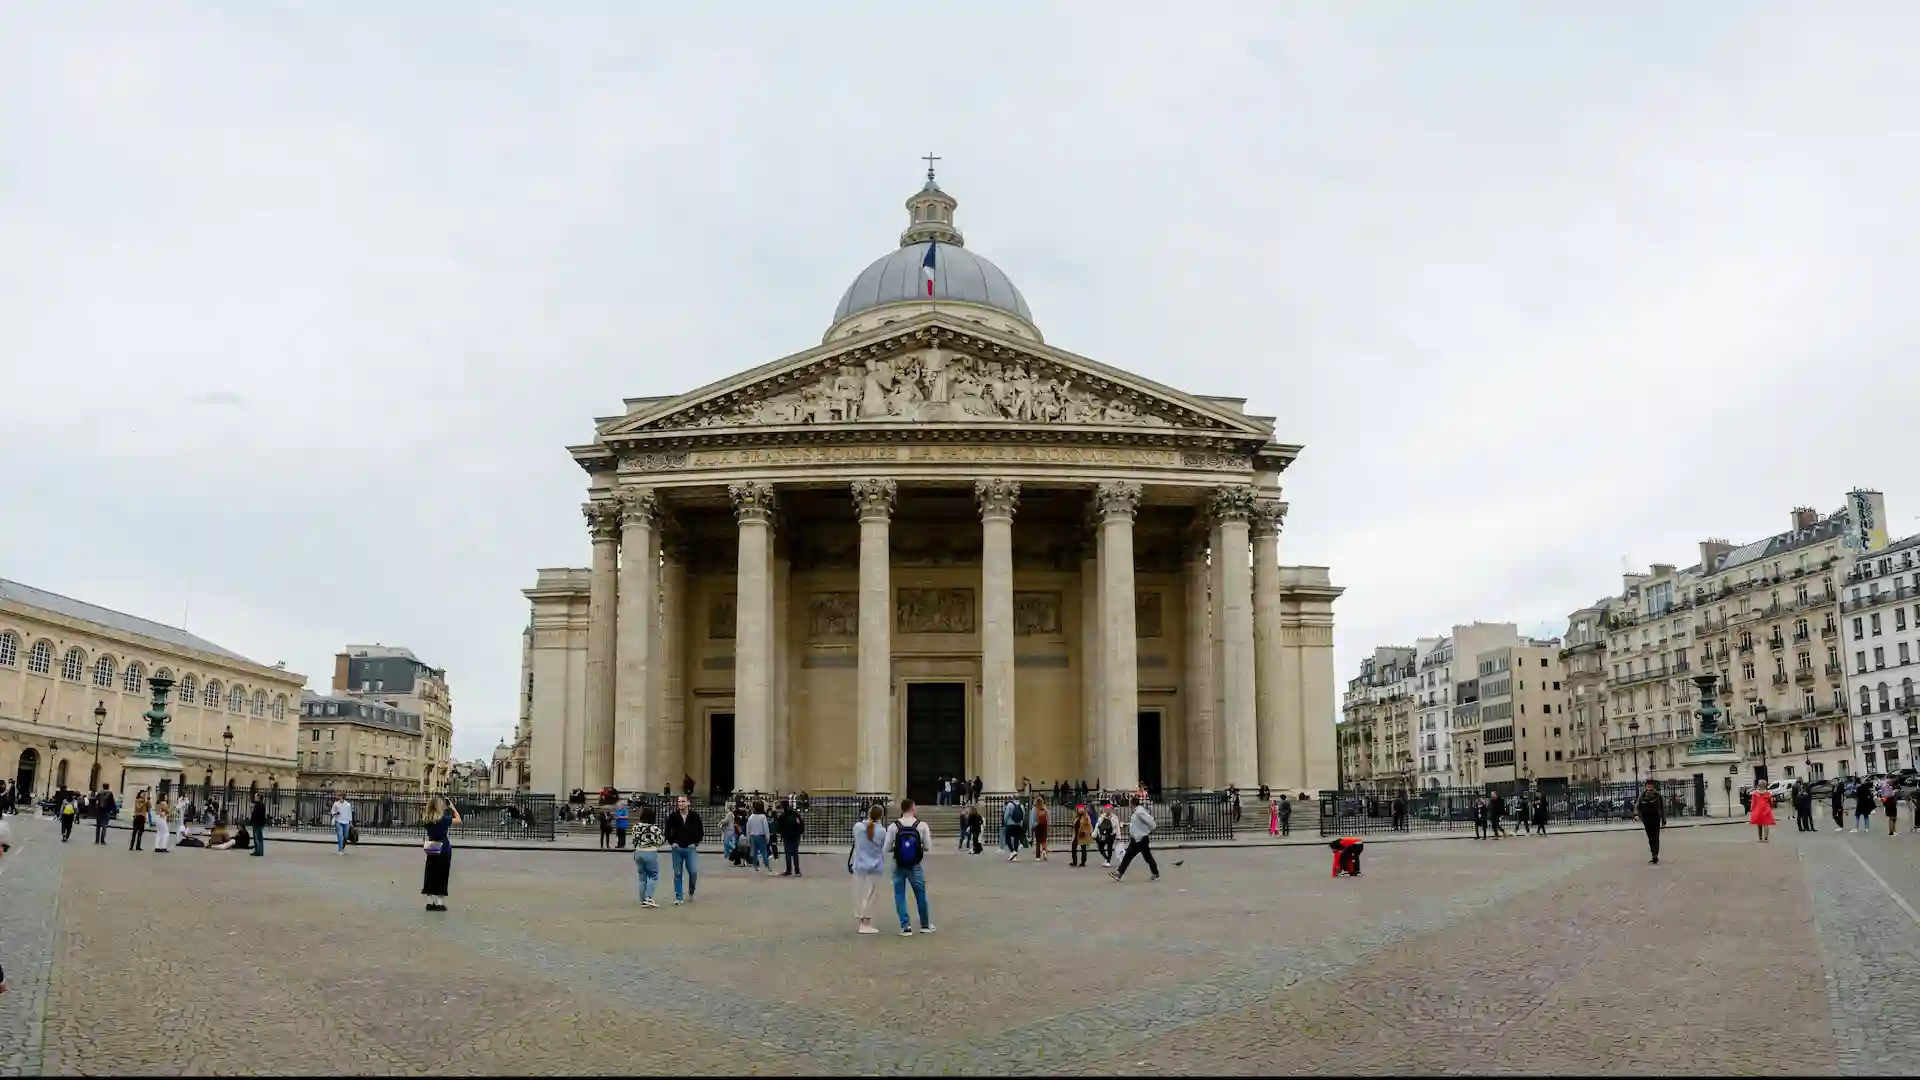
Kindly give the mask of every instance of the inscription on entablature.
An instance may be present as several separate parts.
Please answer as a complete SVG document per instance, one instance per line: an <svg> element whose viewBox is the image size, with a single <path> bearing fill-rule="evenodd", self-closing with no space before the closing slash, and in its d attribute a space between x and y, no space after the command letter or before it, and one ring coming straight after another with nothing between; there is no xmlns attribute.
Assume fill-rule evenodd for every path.
<svg viewBox="0 0 1920 1080"><path fill-rule="evenodd" d="M975 632L974 590L970 588L900 588L896 594L896 632L906 634L949 633L966 634Z"/></svg>
<svg viewBox="0 0 1920 1080"><path fill-rule="evenodd" d="M1056 591L1016 592L1012 595L1014 634L1019 636L1059 635L1062 631L1062 620L1061 616L1062 594Z"/></svg>
<svg viewBox="0 0 1920 1080"><path fill-rule="evenodd" d="M755 465L892 463L897 464L953 463L1011 463L1130 466L1176 468L1183 466L1183 454L1172 450L1070 446L1026 445L987 446L921 444L892 446L806 446L741 449L699 449L685 454L685 468L729 468Z"/></svg>

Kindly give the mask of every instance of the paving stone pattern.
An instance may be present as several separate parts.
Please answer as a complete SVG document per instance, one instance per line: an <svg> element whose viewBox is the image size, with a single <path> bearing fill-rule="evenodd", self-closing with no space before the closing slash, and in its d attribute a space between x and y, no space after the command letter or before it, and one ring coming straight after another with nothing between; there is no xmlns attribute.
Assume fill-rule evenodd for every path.
<svg viewBox="0 0 1920 1080"><path fill-rule="evenodd" d="M1563 1073L1659 1074L1920 1073L1920 928L1888 891L1920 901L1920 837L1779 833L1765 846L1734 826L1672 830L1654 867L1637 835L1606 833L1370 845L1363 879L1330 879L1324 847L1168 851L1157 883L1138 866L1118 885L1095 867L955 855L938 843L927 865L936 934L899 938L888 889L875 912L882 936L853 935L851 883L840 854L810 857L802 880L741 870L705 855L697 900L675 909L668 871L658 911L638 908L631 857L462 849L454 857L452 913L422 910L419 850L280 844L265 859L185 848L163 856L59 841L52 823L24 820L0 875L0 949L16 991L0 999L0 1074L714 1074Z"/></svg>

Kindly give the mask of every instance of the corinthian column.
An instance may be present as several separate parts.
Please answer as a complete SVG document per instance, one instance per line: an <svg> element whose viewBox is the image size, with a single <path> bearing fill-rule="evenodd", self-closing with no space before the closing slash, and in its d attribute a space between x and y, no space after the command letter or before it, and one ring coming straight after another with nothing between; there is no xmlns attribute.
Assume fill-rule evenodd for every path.
<svg viewBox="0 0 1920 1080"><path fill-rule="evenodd" d="M1016 790L1015 686L1012 597L1013 576L1011 527L1021 488L1017 482L1001 479L978 479L974 487L983 525L982 574L982 748L978 759L985 790L998 792Z"/></svg>
<svg viewBox="0 0 1920 1080"><path fill-rule="evenodd" d="M592 540L592 558L590 572L581 787L591 792L610 785L613 779L615 682L613 670L616 632L617 552L620 523L619 508L610 499L585 503L583 507Z"/></svg>
<svg viewBox="0 0 1920 1080"><path fill-rule="evenodd" d="M1182 689L1187 731L1187 773L1183 780L1185 786L1211 789L1218 786L1218 764L1215 752L1208 552L1208 534L1206 528L1196 528L1189 538L1185 570L1187 594L1185 685Z"/></svg>
<svg viewBox="0 0 1920 1080"><path fill-rule="evenodd" d="M617 591L615 757L613 786L628 794L645 789L649 778L650 722L654 702L650 688L653 628L657 615L658 532L656 526L657 499L651 489L621 489L617 499L622 521L621 554Z"/></svg>
<svg viewBox="0 0 1920 1080"><path fill-rule="evenodd" d="M1212 502L1215 530L1214 557L1219 588L1213 598L1219 640L1221 703L1220 722L1224 735L1225 782L1245 790L1257 787L1259 768L1255 699L1255 659L1247 524L1254 511L1254 492L1251 487L1235 486L1216 490Z"/></svg>
<svg viewBox="0 0 1920 1080"><path fill-rule="evenodd" d="M1081 643L1078 662L1082 673L1082 741L1079 776L1090 782L1101 774L1101 747L1105 744L1101 734L1105 713L1105 698L1101 674L1103 634L1099 603L1100 591L1098 521L1090 522L1082 546L1080 615Z"/></svg>
<svg viewBox="0 0 1920 1080"><path fill-rule="evenodd" d="M1278 545L1287 505L1278 499L1258 499L1254 507L1251 526L1253 558L1253 619L1259 783L1278 789L1296 787L1297 768L1287 760L1299 752L1289 737L1283 640Z"/></svg>
<svg viewBox="0 0 1920 1080"><path fill-rule="evenodd" d="M659 703L657 725L652 729L660 733L657 752L650 749L652 775L646 778L649 790L656 784L671 785L677 791L685 769L684 732L685 685L682 670L685 654L683 631L688 551L683 540L670 531L663 535L659 610L660 619L654 652L655 662L650 683L657 689L653 696Z"/></svg>
<svg viewBox="0 0 1920 1080"><path fill-rule="evenodd" d="M775 499L770 483L746 481L730 484L729 493L738 521L738 565L734 678L736 720L735 785L742 790L769 792L770 742L772 727L772 666L770 629L773 612L769 534Z"/></svg>
<svg viewBox="0 0 1920 1080"><path fill-rule="evenodd" d="M1138 759L1138 683L1133 544L1133 522L1143 489L1138 483L1116 482L1099 485L1094 496L1100 520L1100 551L1102 638L1102 673L1105 695L1101 781L1108 790L1130 789L1140 781Z"/></svg>
<svg viewBox="0 0 1920 1080"><path fill-rule="evenodd" d="M891 676L890 634L892 614L890 586L890 518L897 496L897 483L889 479L864 479L852 481L852 495L859 522L859 569L856 704L857 740L856 782L858 794L890 794L889 776L892 756L888 738Z"/></svg>

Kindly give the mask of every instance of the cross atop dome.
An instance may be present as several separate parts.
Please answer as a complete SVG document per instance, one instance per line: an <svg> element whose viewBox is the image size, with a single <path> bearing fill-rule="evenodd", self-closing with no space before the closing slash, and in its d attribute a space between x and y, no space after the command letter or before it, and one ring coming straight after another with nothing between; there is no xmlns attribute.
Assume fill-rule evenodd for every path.
<svg viewBox="0 0 1920 1080"><path fill-rule="evenodd" d="M935 180L934 163L942 159L931 152L921 158L928 163L926 184L906 202L910 215L909 225L900 238L900 247L905 248L930 241L964 247L964 239L953 223L953 214L958 201L940 189Z"/></svg>

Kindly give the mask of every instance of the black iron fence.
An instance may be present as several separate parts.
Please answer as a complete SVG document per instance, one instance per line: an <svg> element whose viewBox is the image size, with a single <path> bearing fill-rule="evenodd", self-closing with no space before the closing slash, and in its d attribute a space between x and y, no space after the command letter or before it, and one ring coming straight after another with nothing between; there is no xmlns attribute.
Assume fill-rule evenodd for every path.
<svg viewBox="0 0 1920 1080"><path fill-rule="evenodd" d="M1398 832L1474 832L1476 822L1491 812L1491 792L1479 788L1453 788L1416 791L1400 796L1386 793L1322 792L1319 825L1321 835L1363 835ZM1524 789L1503 796L1502 829L1520 828L1523 813L1530 820L1541 802L1545 802L1550 830L1555 825L1633 821L1635 803L1644 785L1593 782L1554 785L1546 788ZM1660 781L1655 785L1665 801L1668 819L1697 816L1704 812L1704 788L1695 778Z"/></svg>
<svg viewBox="0 0 1920 1080"><path fill-rule="evenodd" d="M421 834L430 795L398 795L388 792L293 791L282 789L265 797L271 825L292 830L331 830L333 802L343 795L352 804L354 827L364 835ZM456 845L461 837L537 841L555 840L556 804L553 795L476 794L461 792L439 795L457 808L462 820L453 833ZM244 817L245 807L234 807L233 812Z"/></svg>

